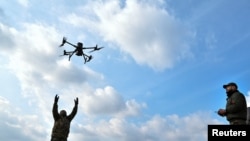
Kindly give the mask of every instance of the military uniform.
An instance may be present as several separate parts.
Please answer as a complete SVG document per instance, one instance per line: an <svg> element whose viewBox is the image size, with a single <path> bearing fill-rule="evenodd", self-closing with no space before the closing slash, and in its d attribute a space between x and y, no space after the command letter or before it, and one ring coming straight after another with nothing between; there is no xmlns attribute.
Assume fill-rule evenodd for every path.
<svg viewBox="0 0 250 141"><path fill-rule="evenodd" d="M77 112L78 102L78 98L77 101L70 115L68 115L67 117L66 112L67 111L61 110L65 112L65 116L63 116L58 113L58 109L57 100L54 102L52 112L54 120L54 125L52 131L51 137L51 141L67 141L68 135L70 131L70 124L72 120L75 116Z"/></svg>

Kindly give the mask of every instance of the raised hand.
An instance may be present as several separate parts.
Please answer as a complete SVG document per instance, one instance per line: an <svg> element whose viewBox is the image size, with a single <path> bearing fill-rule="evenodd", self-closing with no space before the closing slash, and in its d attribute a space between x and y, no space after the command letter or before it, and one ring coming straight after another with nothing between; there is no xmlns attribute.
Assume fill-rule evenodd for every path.
<svg viewBox="0 0 250 141"><path fill-rule="evenodd" d="M76 106L77 104L78 106L78 97L74 100Z"/></svg>
<svg viewBox="0 0 250 141"><path fill-rule="evenodd" d="M54 103L57 103L59 99L59 95L58 97L57 93L54 99Z"/></svg>

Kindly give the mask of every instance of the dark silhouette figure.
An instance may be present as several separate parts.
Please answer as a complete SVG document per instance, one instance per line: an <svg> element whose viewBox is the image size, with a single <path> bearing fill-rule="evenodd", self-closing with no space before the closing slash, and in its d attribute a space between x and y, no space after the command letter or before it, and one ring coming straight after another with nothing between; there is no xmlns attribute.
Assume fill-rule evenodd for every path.
<svg viewBox="0 0 250 141"><path fill-rule="evenodd" d="M51 137L51 141L67 141L68 136L70 131L70 124L72 120L75 116L77 114L78 104L78 98L74 99L75 105L72 111L68 116L67 113L65 110L61 110L59 114L58 111L58 103L59 97L57 94L54 99L54 103L53 105L52 112L54 120L54 125L52 131Z"/></svg>

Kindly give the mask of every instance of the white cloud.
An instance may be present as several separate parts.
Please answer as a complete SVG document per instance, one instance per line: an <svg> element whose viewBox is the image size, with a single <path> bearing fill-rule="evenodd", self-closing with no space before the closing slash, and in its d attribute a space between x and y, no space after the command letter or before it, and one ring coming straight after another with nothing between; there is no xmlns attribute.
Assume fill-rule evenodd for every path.
<svg viewBox="0 0 250 141"><path fill-rule="evenodd" d="M29 5L29 0L18 0L18 3L24 7L28 7Z"/></svg>
<svg viewBox="0 0 250 141"><path fill-rule="evenodd" d="M44 140L45 137L46 139L47 131L44 125L47 123L43 121L43 118L41 118L36 115L28 115L21 112L24 112L17 107L14 107L13 104L8 101L9 100L3 97L0 97L0 124L0 130L3 136L0 137L1 140L8 140L12 141L17 140L26 140L31 141L33 140L40 141Z"/></svg>
<svg viewBox="0 0 250 141"><path fill-rule="evenodd" d="M0 110L3 111L7 111L8 110L9 102L7 99L1 96L0 97L0 106L1 104Z"/></svg>
<svg viewBox="0 0 250 141"><path fill-rule="evenodd" d="M92 113L107 114L111 114L117 112L125 107L124 102L124 101L121 95L117 94L117 93L112 87L108 86L103 89L98 89L92 94L91 94L84 98L83 104L84 103L88 106L83 106L83 107L87 112L88 113Z"/></svg>
<svg viewBox="0 0 250 141"><path fill-rule="evenodd" d="M1 44L1 50L0 54L6 54L6 50L8 51L12 49L13 49L13 48L15 45L12 38L14 36L11 36L17 33L17 31L15 29L11 28L8 27L1 23L0 24L0 35L1 41L0 46ZM8 52L7 54L9 54Z"/></svg>
<svg viewBox="0 0 250 141"><path fill-rule="evenodd" d="M134 99L126 101L126 108L121 114L123 115L136 116L140 115L141 111L143 108L147 108L147 104L145 103L139 103Z"/></svg>
<svg viewBox="0 0 250 141"><path fill-rule="evenodd" d="M138 116L140 113L142 109L146 107L146 103L138 103L134 100L130 100L126 101L123 98L114 88L110 86L106 86L106 87L102 89L100 88L96 89L94 92L90 92L90 94L86 94L86 95L81 97L82 101L82 103L85 103L82 107L86 113L86 114L93 115L108 115L117 116L121 118L123 118L129 116Z"/></svg>

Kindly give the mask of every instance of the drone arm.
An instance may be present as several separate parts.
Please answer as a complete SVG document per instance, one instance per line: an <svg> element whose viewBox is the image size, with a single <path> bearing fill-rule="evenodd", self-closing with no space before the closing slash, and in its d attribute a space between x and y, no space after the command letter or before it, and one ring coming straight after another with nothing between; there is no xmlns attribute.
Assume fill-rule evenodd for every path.
<svg viewBox="0 0 250 141"><path fill-rule="evenodd" d="M95 49L97 47L83 47L83 49Z"/></svg>
<svg viewBox="0 0 250 141"><path fill-rule="evenodd" d="M84 49L94 49L98 48L98 45L90 47L84 47Z"/></svg>
<svg viewBox="0 0 250 141"><path fill-rule="evenodd" d="M72 51L70 55L69 53L69 62L71 58L76 51L77 50L73 51Z"/></svg>
<svg viewBox="0 0 250 141"><path fill-rule="evenodd" d="M93 50L89 51L92 52L97 51L105 47L94 47Z"/></svg>
<svg viewBox="0 0 250 141"><path fill-rule="evenodd" d="M72 46L76 48L77 46L67 41L65 42Z"/></svg>

